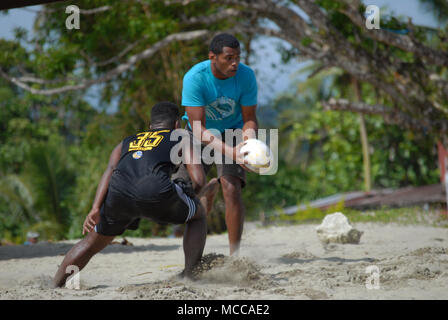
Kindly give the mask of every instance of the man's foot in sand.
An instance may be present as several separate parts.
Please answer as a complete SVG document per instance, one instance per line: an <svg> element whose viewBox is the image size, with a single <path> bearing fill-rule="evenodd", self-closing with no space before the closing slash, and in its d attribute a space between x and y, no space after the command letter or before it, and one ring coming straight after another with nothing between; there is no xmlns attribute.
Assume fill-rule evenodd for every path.
<svg viewBox="0 0 448 320"><path fill-rule="evenodd" d="M219 189L219 183L217 179L218 178L213 178L204 186L199 195L199 198L202 204L206 209L206 211L207 215L208 215L212 208L214 199Z"/></svg>
<svg viewBox="0 0 448 320"><path fill-rule="evenodd" d="M197 280L193 273L194 272L186 272L184 268L184 270L176 276L180 280L187 279L191 281L195 281Z"/></svg>

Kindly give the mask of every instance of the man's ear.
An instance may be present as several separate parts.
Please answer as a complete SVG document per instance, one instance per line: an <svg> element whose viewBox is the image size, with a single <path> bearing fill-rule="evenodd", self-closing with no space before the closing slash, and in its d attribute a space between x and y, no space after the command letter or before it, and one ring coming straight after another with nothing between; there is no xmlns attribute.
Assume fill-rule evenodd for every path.
<svg viewBox="0 0 448 320"><path fill-rule="evenodd" d="M181 128L181 124L180 120L176 120L175 125L175 129Z"/></svg>
<svg viewBox="0 0 448 320"><path fill-rule="evenodd" d="M216 59L216 54L211 51L209 51L209 59L213 61Z"/></svg>

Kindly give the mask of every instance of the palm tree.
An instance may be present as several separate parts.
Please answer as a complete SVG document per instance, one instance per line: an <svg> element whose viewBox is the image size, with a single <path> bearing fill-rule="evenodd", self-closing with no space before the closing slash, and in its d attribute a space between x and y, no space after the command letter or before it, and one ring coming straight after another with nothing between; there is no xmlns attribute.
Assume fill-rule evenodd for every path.
<svg viewBox="0 0 448 320"><path fill-rule="evenodd" d="M425 9L426 8L428 11L432 11L434 14L439 23L446 23L448 20L448 2L444 0L420 0L420 1Z"/></svg>
<svg viewBox="0 0 448 320"><path fill-rule="evenodd" d="M68 167L67 151L62 142L50 142L43 144L43 143L33 147L29 155L29 161L25 171L29 178L32 184L36 194L36 206L39 211L44 214L46 218L53 220L62 226L67 225L69 221L69 215L64 202L68 197L75 180L74 172Z"/></svg>
<svg viewBox="0 0 448 320"><path fill-rule="evenodd" d="M297 123L307 121L310 113L319 101L326 101L336 95L349 98L353 96L355 100L362 100L362 94L360 84L350 75L339 68L323 69L319 63L313 63L306 67L301 69L298 74L308 74L307 80L297 83L297 95L283 95L277 98L274 104L279 113L279 128L282 133L283 137L287 137L280 146L280 151L283 157L288 163L295 164L300 162L306 165L311 157L312 150L318 147L319 143L312 143L309 141L300 141L294 134ZM369 146L364 116L359 114L360 132L363 153L364 173L364 187L365 191L370 191L371 187L371 176Z"/></svg>
<svg viewBox="0 0 448 320"><path fill-rule="evenodd" d="M9 215L14 220L31 222L41 220L35 209L35 204L32 191L28 183L21 177L15 174L11 174L0 178L0 197L6 201L7 207L3 215Z"/></svg>
<svg viewBox="0 0 448 320"><path fill-rule="evenodd" d="M66 148L54 142L42 143L33 146L27 157L28 161L22 174L5 176L0 179L0 195L5 201L1 215L13 224L19 225L23 232L30 228L40 229L44 236L52 238L60 238L68 227L70 220L70 216L66 203L75 180L74 172L67 166Z"/></svg>

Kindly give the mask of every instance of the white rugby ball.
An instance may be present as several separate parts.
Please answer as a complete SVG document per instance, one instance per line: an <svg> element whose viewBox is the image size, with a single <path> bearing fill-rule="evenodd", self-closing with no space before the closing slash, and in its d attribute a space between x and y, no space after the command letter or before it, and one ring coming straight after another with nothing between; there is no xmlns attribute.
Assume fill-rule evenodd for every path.
<svg viewBox="0 0 448 320"><path fill-rule="evenodd" d="M257 171L257 169L269 167L272 157L272 153L270 149L263 141L256 139L247 139L243 144L240 150L241 154L249 153L243 158L250 164L246 164L247 167L252 170Z"/></svg>

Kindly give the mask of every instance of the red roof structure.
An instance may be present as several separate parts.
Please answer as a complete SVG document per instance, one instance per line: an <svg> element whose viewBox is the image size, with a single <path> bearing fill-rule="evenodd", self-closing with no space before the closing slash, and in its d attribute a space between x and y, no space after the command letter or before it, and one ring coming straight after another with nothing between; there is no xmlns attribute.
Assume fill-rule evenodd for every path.
<svg viewBox="0 0 448 320"><path fill-rule="evenodd" d="M358 191L338 194L316 200L309 203L296 206L287 207L282 210L282 214L292 215L300 210L304 210L308 207L324 210L339 203L340 201L344 200L344 207L361 210L385 207L408 207L429 204L446 204L446 198L445 187L441 184L430 185L417 187L407 187L396 189L384 189L367 192Z"/></svg>

